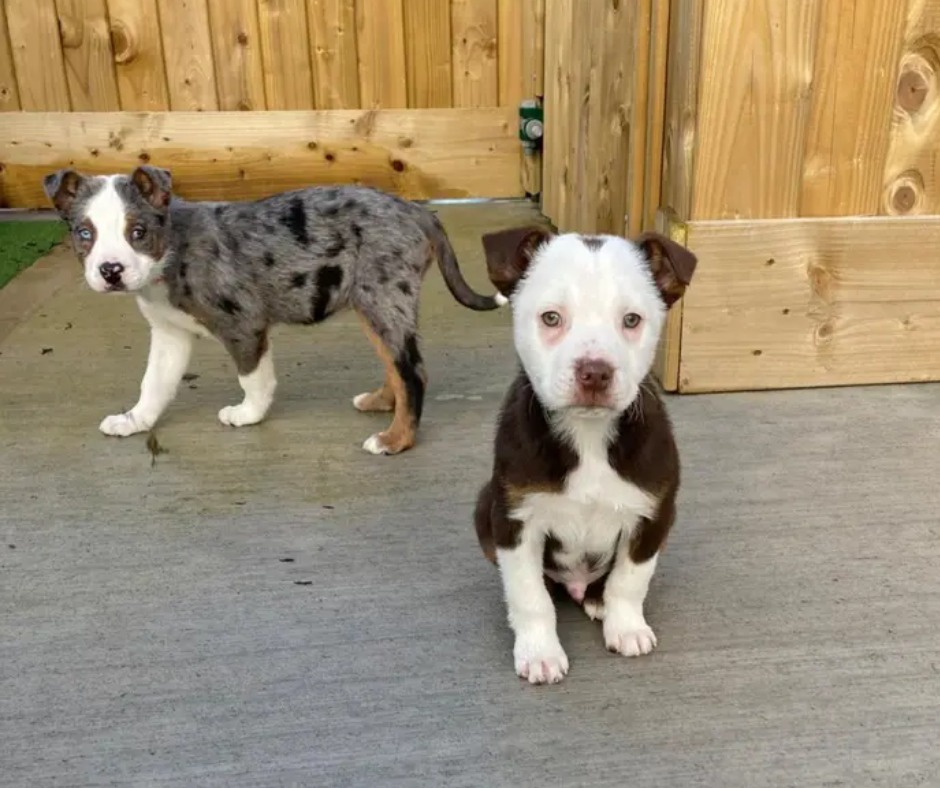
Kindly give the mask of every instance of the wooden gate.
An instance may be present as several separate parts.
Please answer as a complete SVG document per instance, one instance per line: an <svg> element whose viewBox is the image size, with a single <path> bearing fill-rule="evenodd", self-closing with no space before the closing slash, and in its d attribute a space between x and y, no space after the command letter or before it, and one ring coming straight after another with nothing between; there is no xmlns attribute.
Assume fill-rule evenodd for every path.
<svg viewBox="0 0 940 788"><path fill-rule="evenodd" d="M532 97L541 80L541 0L3 0L0 16L0 170L0 207L46 207L40 177L54 167L73 166L92 172L122 171L147 161L172 169L180 194L193 198L248 198L311 183L366 183L414 198L521 196L521 148L518 136L518 102Z"/></svg>
<svg viewBox="0 0 940 788"><path fill-rule="evenodd" d="M659 369L666 387L688 392L940 380L940 39L940 2L928 0L546 0L544 209L562 229L632 234L657 224L696 251L700 263L691 289L672 314Z"/></svg>

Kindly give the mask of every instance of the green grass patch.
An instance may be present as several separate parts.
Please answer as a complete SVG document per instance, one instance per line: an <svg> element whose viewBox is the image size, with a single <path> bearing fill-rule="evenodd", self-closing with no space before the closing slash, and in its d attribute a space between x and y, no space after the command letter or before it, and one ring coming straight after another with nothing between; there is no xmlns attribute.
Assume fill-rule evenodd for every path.
<svg viewBox="0 0 940 788"><path fill-rule="evenodd" d="M48 252L56 244L64 238L66 231L65 223L57 221L0 221L0 289L15 276Z"/></svg>

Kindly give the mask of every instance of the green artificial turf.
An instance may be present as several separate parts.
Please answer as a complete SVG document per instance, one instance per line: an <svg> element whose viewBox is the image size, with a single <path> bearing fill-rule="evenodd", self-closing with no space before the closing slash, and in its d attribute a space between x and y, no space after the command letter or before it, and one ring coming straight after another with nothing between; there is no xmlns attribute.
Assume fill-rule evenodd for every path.
<svg viewBox="0 0 940 788"><path fill-rule="evenodd" d="M64 238L66 229L65 224L57 221L0 221L0 289L15 276L45 254L56 244Z"/></svg>

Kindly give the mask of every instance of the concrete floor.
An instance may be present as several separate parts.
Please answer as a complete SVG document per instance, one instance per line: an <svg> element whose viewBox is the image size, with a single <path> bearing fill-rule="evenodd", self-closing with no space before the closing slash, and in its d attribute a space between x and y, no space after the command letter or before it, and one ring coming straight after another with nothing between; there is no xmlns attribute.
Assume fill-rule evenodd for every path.
<svg viewBox="0 0 940 788"><path fill-rule="evenodd" d="M514 367L506 313L477 315L454 304L433 271L425 289L422 329L432 384L419 446L398 458L374 458L358 447L384 420L354 412L348 397L379 382L379 366L351 317L274 335L282 385L267 423L233 432L215 422L217 409L240 398L233 370L218 346L200 345L189 382L157 433L167 452L152 465L143 437L110 440L96 432L100 418L133 403L146 353L146 329L130 298L96 296L82 288L74 261L61 254L38 267L4 302L39 306L0 335L0 784L8 786L88 785L271 786L576 786L940 785L940 387L918 386L694 397L670 401L685 466L679 521L653 586L648 612L661 644L653 656L630 660L605 653L598 627L567 604L559 610L561 636L571 659L571 675L560 687L532 688L515 678L497 573L481 556L470 521L476 489L488 472L493 419ZM484 285L478 233L527 219L529 207L507 205L441 209L471 281Z"/></svg>

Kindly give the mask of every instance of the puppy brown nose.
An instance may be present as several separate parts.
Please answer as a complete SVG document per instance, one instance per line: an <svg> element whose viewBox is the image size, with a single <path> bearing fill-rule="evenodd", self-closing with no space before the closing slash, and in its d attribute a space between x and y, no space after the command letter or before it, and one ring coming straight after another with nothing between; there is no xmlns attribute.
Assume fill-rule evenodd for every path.
<svg viewBox="0 0 940 788"><path fill-rule="evenodd" d="M124 267L122 264L114 262L107 262L101 264L99 267L99 271L103 279L110 284L115 284L120 282L121 277Z"/></svg>
<svg viewBox="0 0 940 788"><path fill-rule="evenodd" d="M584 390L597 393L606 391L610 386L614 372L613 367L607 362L600 360L585 359L577 362L575 369L575 375L578 385Z"/></svg>

